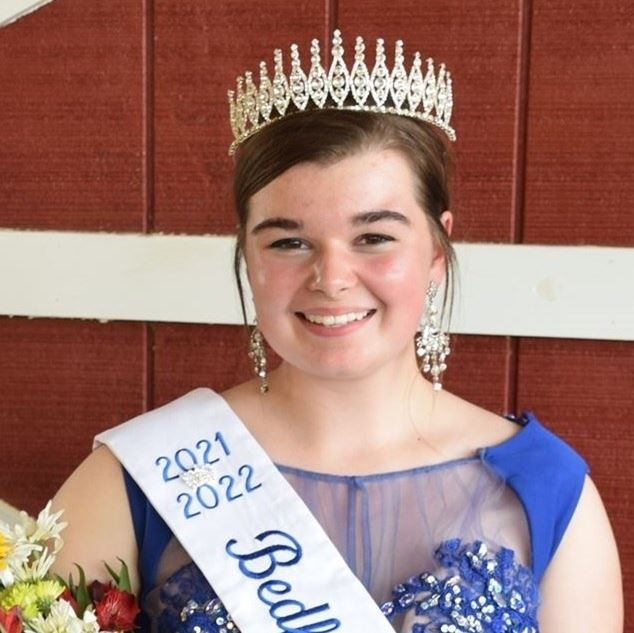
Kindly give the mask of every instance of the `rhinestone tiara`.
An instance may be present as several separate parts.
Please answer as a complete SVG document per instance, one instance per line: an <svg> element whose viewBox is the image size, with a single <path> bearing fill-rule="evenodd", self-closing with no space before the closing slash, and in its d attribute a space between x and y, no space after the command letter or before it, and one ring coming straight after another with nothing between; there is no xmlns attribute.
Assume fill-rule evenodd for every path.
<svg viewBox="0 0 634 633"><path fill-rule="evenodd" d="M450 124L453 104L451 75L442 63L436 74L433 59L427 58L427 73L423 76L421 55L416 51L409 73L405 69L402 39L395 42L394 66L390 72L387 66L383 39L377 38L375 64L371 72L365 63L365 44L362 37L356 37L354 65L349 71L344 58L343 42L340 30L334 30L331 51L332 62L328 73L321 64L319 40L313 39L311 45L311 65L307 75L301 68L298 45L290 45L291 71L288 75L284 72L281 48L274 51L274 77L270 79L265 61L260 62L260 83L256 88L251 71L237 78L236 91L228 90L231 127L234 139L229 149L229 155L233 154L241 143L268 124L297 112L319 109L332 109L389 113L423 120L443 130L451 141L455 141L456 135Z"/></svg>

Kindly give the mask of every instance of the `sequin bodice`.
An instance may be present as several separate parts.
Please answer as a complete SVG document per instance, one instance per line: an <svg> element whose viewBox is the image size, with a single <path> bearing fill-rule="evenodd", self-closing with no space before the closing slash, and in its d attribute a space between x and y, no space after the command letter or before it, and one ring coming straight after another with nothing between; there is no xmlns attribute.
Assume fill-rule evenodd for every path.
<svg viewBox="0 0 634 633"><path fill-rule="evenodd" d="M539 580L557 544L575 506L587 467L571 449L535 421L498 448L484 449L473 457L400 472L357 477L321 474L280 466L280 471L303 499L348 564L399 633L534 633L538 631ZM160 520L152 519L152 507L147 505L143 534L137 532L141 547L145 619L143 630L154 633L227 633L237 631L237 627L202 574L169 531L160 537ZM132 505L142 505L144 497L127 476L127 483ZM550 441L560 454L559 464L541 454ZM160 555L148 558L147 551L163 538ZM568 463L568 474L554 476Z"/></svg>

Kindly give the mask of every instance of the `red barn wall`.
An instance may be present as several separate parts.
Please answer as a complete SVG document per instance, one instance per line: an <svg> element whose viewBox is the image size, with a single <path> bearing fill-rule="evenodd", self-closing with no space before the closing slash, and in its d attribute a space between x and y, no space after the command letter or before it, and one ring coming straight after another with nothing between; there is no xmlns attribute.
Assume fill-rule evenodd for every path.
<svg viewBox="0 0 634 633"><path fill-rule="evenodd" d="M633 245L634 172L634 23L630 1L491 0L487 2L347 0L297 3L286 0L109 0L105 2L59 0L0 31L0 228L141 232L230 233L235 224L230 197L229 132L225 94L237 75L279 46L326 37L336 25L348 36L398 38L445 63L454 73L457 171L454 204L458 241L627 246ZM0 317L0 416L3 465L0 474L0 498L35 513L89 450L93 434L202 384L220 390L249 375L243 332L237 326L220 326ZM634 438L631 428L634 347L629 342L517 338L502 336L460 336L454 345L448 388L499 413L530 408L585 456L611 516L620 549L628 600L633 600L634 560L633 510Z"/></svg>

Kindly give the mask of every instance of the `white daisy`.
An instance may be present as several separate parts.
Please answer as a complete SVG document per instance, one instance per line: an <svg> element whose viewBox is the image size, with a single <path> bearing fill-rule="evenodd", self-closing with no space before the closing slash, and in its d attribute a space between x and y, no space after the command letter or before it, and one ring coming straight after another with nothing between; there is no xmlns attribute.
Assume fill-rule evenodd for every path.
<svg viewBox="0 0 634 633"><path fill-rule="evenodd" d="M17 540L11 528L5 523L0 522L0 585L8 587L14 584L18 579L19 573L27 564L31 556L42 550L42 546L38 544L26 542L22 540Z"/></svg>
<svg viewBox="0 0 634 633"><path fill-rule="evenodd" d="M48 572L63 544L60 534L67 524L59 521L62 511L50 514L51 501L45 506L36 519L29 517L25 512L21 512L21 521L12 527L4 523L0 523L0 538L9 546L10 556L6 558L6 566L0 561L0 582L6 586L18 581L36 581L42 579Z"/></svg>
<svg viewBox="0 0 634 633"><path fill-rule="evenodd" d="M39 615L31 620L25 628L25 633L87 633L88 629L84 629L84 621L78 618L70 604L64 600L59 600L52 605L49 614L45 617ZM98 628L92 630L97 632Z"/></svg>

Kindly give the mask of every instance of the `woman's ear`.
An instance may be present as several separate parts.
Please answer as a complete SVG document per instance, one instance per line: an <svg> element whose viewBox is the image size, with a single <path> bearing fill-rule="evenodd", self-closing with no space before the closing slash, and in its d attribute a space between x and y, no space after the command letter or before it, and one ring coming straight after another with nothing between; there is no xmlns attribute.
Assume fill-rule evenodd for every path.
<svg viewBox="0 0 634 633"><path fill-rule="evenodd" d="M431 266L430 279L439 285L445 277L447 265L445 252L439 240L435 239L434 253ZM448 210L442 213L439 219L440 223L444 229L447 237L451 235L453 224L453 214Z"/></svg>
<svg viewBox="0 0 634 633"><path fill-rule="evenodd" d="M444 228L447 235L451 236L453 225L453 213L449 210L445 210L441 215L439 220Z"/></svg>

